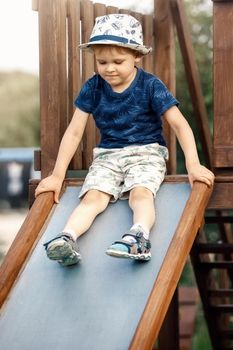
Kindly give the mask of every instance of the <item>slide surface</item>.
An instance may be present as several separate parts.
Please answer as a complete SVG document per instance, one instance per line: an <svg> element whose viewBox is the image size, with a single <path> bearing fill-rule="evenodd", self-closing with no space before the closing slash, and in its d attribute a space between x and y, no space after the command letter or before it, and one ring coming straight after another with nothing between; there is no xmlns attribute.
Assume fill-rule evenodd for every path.
<svg viewBox="0 0 233 350"><path fill-rule="evenodd" d="M156 200L156 210L157 222L151 233L152 253L152 259L148 262L137 262L125 259L119 259L107 256L104 252L112 242L118 239L128 230L132 222L132 214L127 201L120 201L109 205L108 209L98 217L89 231L79 239L79 244L83 258L81 265L65 268L46 258L43 243L52 238L61 231L67 218L78 202L79 187L68 187L62 197L60 203L55 209L42 236L18 279L1 311L0 322L0 350L61 350L65 349L94 350L127 350L129 346L169 246L190 193L190 186L186 183L164 183L158 193Z"/></svg>

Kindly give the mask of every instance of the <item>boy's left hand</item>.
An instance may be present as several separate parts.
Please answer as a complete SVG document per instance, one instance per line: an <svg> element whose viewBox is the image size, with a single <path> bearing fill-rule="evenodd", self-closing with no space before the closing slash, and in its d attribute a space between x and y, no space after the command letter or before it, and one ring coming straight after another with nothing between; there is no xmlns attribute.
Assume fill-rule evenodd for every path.
<svg viewBox="0 0 233 350"><path fill-rule="evenodd" d="M210 187L213 185L215 176L214 175L210 170L200 164L196 164L189 167L187 167L188 175L191 186L192 187L194 182L197 181L199 181L205 183Z"/></svg>

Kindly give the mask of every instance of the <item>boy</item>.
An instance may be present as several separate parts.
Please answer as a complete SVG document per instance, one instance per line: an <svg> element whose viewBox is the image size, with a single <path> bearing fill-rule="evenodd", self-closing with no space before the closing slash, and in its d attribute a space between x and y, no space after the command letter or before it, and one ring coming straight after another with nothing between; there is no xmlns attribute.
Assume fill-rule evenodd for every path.
<svg viewBox="0 0 233 350"><path fill-rule="evenodd" d="M78 237L88 230L97 215L104 211L109 203L123 197L129 197L129 205L133 213L133 226L124 234L120 240L113 243L106 252L110 256L129 258L148 261L151 257L149 234L155 220L154 197L165 176L168 153L162 133L162 117L166 119L174 131L184 152L190 184L197 180L205 183L209 186L213 185L214 177L212 172L200 164L192 131L177 107L178 102L158 78L140 69L136 65L143 55L150 53L152 49L143 45L143 41L141 25L134 17L123 14L113 14L97 18L89 42L81 45L80 49L91 49L95 56L98 72L85 83L75 101L76 108L71 122L62 138L55 166L52 175L41 181L36 191L36 196L43 192L54 191L54 199L58 204L58 198L68 165L81 140L89 115L92 114L101 134L100 144L93 150L93 162L87 175L80 194L81 202L71 215L61 234L45 244L47 256L65 266L76 264L82 259L76 241Z"/></svg>

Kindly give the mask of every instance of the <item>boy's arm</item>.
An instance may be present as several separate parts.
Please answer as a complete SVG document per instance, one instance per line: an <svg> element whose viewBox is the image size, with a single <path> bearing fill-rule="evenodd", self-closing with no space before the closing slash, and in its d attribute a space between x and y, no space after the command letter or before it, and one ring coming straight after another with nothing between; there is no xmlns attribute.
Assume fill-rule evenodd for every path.
<svg viewBox="0 0 233 350"><path fill-rule="evenodd" d="M185 156L186 167L188 174L189 180L192 187L194 181L200 181L205 183L209 186L213 185L214 179L214 174L208 169L200 164L195 141L193 133L188 123L182 114L176 106L169 108L164 114L164 117L167 121L175 133L177 137Z"/></svg>
<svg viewBox="0 0 233 350"><path fill-rule="evenodd" d="M75 111L71 121L69 125L64 134L60 144L58 153L55 165L52 174L41 181L38 186L35 192L36 197L41 193L50 191L54 191L54 199L58 204L59 198L58 200L59 195L66 172L69 164L82 138L88 118L89 114L84 112L77 108Z"/></svg>

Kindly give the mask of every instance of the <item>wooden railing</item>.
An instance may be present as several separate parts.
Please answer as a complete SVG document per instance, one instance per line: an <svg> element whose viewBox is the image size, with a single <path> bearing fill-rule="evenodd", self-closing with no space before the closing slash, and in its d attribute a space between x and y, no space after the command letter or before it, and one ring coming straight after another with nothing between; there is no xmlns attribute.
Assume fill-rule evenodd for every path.
<svg viewBox="0 0 233 350"><path fill-rule="evenodd" d="M160 329L168 309L171 300L176 288L188 256L198 231L203 222L204 212L213 189L208 187L203 183L195 182L192 190L180 220L173 239L167 252L166 256L156 280L152 291L130 346L130 350L148 350L152 349L154 343L157 338Z"/></svg>
<svg viewBox="0 0 233 350"><path fill-rule="evenodd" d="M33 9L38 11L39 23L40 80L41 131L41 150L35 154L35 168L42 171L42 177L46 176L53 169L62 136L72 116L74 109L73 102L83 82L94 74L95 70L94 58L92 54L85 52L80 52L77 48L80 43L88 41L94 24L94 18L101 15L113 13L129 13L141 21L144 34L144 44L156 48L155 53L144 57L141 64L142 68L159 76L173 93L175 93L175 70L174 59L175 58L173 24L170 14L169 1L156 1L156 19L153 14L149 15L143 15L132 11L122 10L115 7L108 7L102 4L94 4L88 0L33 0ZM70 169L87 169L92 161L92 151L98 140L99 136L92 118L89 119L82 142L75 155L70 165ZM175 140L170 131L166 128L166 138L172 161L175 162ZM175 164L173 166L173 174L175 171ZM161 63L164 69L160 69Z"/></svg>
<svg viewBox="0 0 233 350"><path fill-rule="evenodd" d="M11 289L33 246L38 237L43 226L53 206L53 192L42 194L36 199L25 220L19 231L8 252L0 268L0 307L1 307L8 295Z"/></svg>

